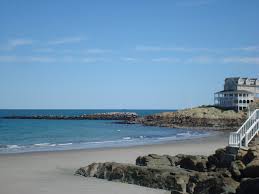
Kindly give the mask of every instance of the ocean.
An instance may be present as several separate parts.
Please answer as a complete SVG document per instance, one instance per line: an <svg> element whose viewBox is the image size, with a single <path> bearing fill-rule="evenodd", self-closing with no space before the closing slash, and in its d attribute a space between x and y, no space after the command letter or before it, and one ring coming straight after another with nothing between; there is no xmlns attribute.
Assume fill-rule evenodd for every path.
<svg viewBox="0 0 259 194"><path fill-rule="evenodd" d="M111 112L135 112L142 116L167 111L176 111L174 110L0 110L0 154L9 153L16 153L40 151L70 150L75 149L100 148L109 147L120 147L161 143L165 141L174 141L207 136L211 134L206 131L200 131L188 129L181 129L144 126L137 124L132 125L126 124L118 124L113 121L101 120L35 120L3 119L2 116L27 115L65 115L74 116L84 114L89 114Z"/></svg>

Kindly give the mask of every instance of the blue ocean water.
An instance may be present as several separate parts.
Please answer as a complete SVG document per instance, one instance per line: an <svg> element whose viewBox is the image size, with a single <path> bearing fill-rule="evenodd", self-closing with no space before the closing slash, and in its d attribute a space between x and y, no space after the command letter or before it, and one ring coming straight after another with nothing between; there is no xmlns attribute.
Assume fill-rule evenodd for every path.
<svg viewBox="0 0 259 194"><path fill-rule="evenodd" d="M103 147L117 147L158 143L165 141L187 139L210 135L205 131L196 131L188 129L160 128L162 127L150 127L139 125L116 124L114 121L90 120L30 120L8 119L0 118L0 153L15 153L20 152L43 151L68 150L73 149L98 148ZM135 112L140 115L144 115L153 114L166 111L175 111L173 110L0 110L0 117L15 115L74 115L89 114L109 112Z"/></svg>

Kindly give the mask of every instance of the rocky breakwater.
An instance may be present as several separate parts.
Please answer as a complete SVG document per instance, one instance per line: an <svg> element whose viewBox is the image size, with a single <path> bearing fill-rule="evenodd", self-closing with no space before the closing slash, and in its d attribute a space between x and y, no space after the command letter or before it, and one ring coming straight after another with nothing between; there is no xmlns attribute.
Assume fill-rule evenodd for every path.
<svg viewBox="0 0 259 194"><path fill-rule="evenodd" d="M150 154L146 156L141 156L136 159L136 165L111 162L99 163L93 163L85 167L79 168L75 174L87 177L94 177L102 179L106 179L110 181L114 181L167 190L174 194L259 194L259 144L258 141L253 144L249 150L245 150L227 147L223 149L219 149L215 151L215 154L208 156L186 155L181 154L174 156Z"/></svg>
<svg viewBox="0 0 259 194"><path fill-rule="evenodd" d="M246 117L246 113L242 112L236 112L232 110L224 110L213 107L198 107L196 108L186 109L173 112L165 112L153 115L149 115L135 120L135 123L139 123L148 126L157 126L164 127L181 128L205 129L222 130L236 130L245 121Z"/></svg>
<svg viewBox="0 0 259 194"><path fill-rule="evenodd" d="M138 116L137 113L131 112L110 112L106 113L102 113L90 114L85 114L77 116L73 116L55 115L41 115L23 116L8 116L2 118L6 119L35 119L54 120L118 120L131 121L135 120Z"/></svg>

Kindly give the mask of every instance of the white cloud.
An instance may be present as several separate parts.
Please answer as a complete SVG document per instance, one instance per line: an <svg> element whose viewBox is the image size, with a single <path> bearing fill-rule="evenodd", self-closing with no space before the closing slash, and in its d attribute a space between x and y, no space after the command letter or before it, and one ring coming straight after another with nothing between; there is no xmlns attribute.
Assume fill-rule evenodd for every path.
<svg viewBox="0 0 259 194"><path fill-rule="evenodd" d="M152 46L136 46L136 50L138 51L157 52L168 51L183 52L187 52L204 51L208 51L211 49L205 48L199 48L183 47L168 47Z"/></svg>
<svg viewBox="0 0 259 194"><path fill-rule="evenodd" d="M200 64L209 64L217 61L217 59L213 57L209 56L195 56L193 57L187 58L185 61L185 63L192 64L197 64L195 63Z"/></svg>
<svg viewBox="0 0 259 194"><path fill-rule="evenodd" d="M20 46L32 45L33 43L33 41L29 39L23 39L19 38L21 39L13 39L8 41L7 44L2 47L1 46L1 50L13 50Z"/></svg>
<svg viewBox="0 0 259 194"><path fill-rule="evenodd" d="M110 56L104 57L88 57L81 55L69 55L56 55L52 56L46 55L26 56L12 55L0 55L0 64L7 63L74 63L72 64L81 63L110 63L122 61L126 62L130 62L163 64L173 64L180 65L184 64L188 65L203 64L213 64L217 65L228 64L250 64L259 65L259 56L234 56L228 55L224 56L216 55L217 56L211 55L198 55L175 57L171 57L170 55L166 57L152 57L148 58L140 57L136 58L127 56L128 57L114 57Z"/></svg>
<svg viewBox="0 0 259 194"><path fill-rule="evenodd" d="M99 54L110 53L113 51L108 49L92 48L94 49L88 49L84 52L91 54Z"/></svg>
<svg viewBox="0 0 259 194"><path fill-rule="evenodd" d="M86 63L94 63L102 61L102 62L106 61L102 58L82 58L84 59L80 60L81 62Z"/></svg>
<svg viewBox="0 0 259 194"><path fill-rule="evenodd" d="M0 63L13 62L17 61L16 60L16 56L0 56Z"/></svg>
<svg viewBox="0 0 259 194"><path fill-rule="evenodd" d="M56 60L55 58L43 56L31 56L29 57L25 57L24 60L28 62L35 62L44 63L48 63L55 62Z"/></svg>
<svg viewBox="0 0 259 194"><path fill-rule="evenodd" d="M151 62L160 63L181 63L182 61L182 60L178 58L166 57L163 57L159 58L155 58L151 59Z"/></svg>
<svg viewBox="0 0 259 194"><path fill-rule="evenodd" d="M56 60L55 58L43 56L0 56L0 63L29 63L33 62L46 63L55 62Z"/></svg>
<svg viewBox="0 0 259 194"><path fill-rule="evenodd" d="M245 46L247 47L234 48L234 50L238 50L245 51L249 52L249 51L253 52L254 51L259 51L259 46Z"/></svg>
<svg viewBox="0 0 259 194"><path fill-rule="evenodd" d="M81 42L85 40L85 38L79 37L64 37L66 38L56 39L58 40L53 40L48 42L49 45L55 45L68 44L77 43Z"/></svg>
<svg viewBox="0 0 259 194"><path fill-rule="evenodd" d="M235 63L250 64L259 64L259 57L243 57L237 56L233 56L231 57L226 57L222 58L222 62L225 63Z"/></svg>
<svg viewBox="0 0 259 194"><path fill-rule="evenodd" d="M135 62L138 60L136 58L130 57L122 57L121 60L127 62Z"/></svg>
<svg viewBox="0 0 259 194"><path fill-rule="evenodd" d="M56 50L52 48L39 48L37 49L33 49L34 52L38 52L47 53L53 52Z"/></svg>

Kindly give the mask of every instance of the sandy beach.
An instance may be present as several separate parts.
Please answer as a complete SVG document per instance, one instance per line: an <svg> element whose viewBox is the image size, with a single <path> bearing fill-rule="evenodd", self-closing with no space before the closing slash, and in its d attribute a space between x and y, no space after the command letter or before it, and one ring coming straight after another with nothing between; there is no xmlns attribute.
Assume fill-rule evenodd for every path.
<svg viewBox="0 0 259 194"><path fill-rule="evenodd" d="M128 193L141 194L150 193L148 194L168 193L168 192L161 190L147 188L134 185L113 182L92 178L87 178L74 175L75 170L82 166L85 166L93 162L101 162L112 161L128 163L134 163L136 158L141 155L146 155L150 153L175 155L180 153L187 154L195 154L208 155L213 153L216 149L227 145L228 133L221 133L216 135L197 139L169 142L164 144L150 145L122 148L93 149L50 152L22 153L18 154L4 154L0 155L0 194L53 194L91 194L89 193L100 194L104 193L113 194Z"/></svg>

